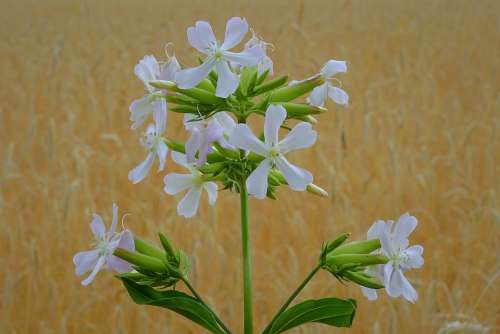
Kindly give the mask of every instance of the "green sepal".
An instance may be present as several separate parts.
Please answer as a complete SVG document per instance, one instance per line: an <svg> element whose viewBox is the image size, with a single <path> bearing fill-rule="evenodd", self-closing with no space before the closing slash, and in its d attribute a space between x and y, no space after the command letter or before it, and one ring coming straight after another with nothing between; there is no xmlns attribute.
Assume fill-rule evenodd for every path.
<svg viewBox="0 0 500 334"><path fill-rule="evenodd" d="M259 85L263 83L266 79L268 76L270 72L269 68L268 70L264 71L263 73L259 75L256 81L255 85Z"/></svg>
<svg viewBox="0 0 500 334"><path fill-rule="evenodd" d="M215 93L216 90L215 87L209 79L203 79L196 87L207 91L211 93Z"/></svg>
<svg viewBox="0 0 500 334"><path fill-rule="evenodd" d="M164 234L160 232L158 235L161 243L166 253L170 259L175 259L176 257L176 251L169 240L168 240Z"/></svg>
<svg viewBox="0 0 500 334"><path fill-rule="evenodd" d="M166 272L166 268L163 262L157 258L139 253L135 252L131 252L121 248L116 248L113 254L114 255L124 260L129 263L141 268L154 272L162 273Z"/></svg>
<svg viewBox="0 0 500 334"><path fill-rule="evenodd" d="M187 114L185 113L195 114L198 112L198 108L194 106L188 105L173 105L168 108L169 111L173 112Z"/></svg>
<svg viewBox="0 0 500 334"><path fill-rule="evenodd" d="M240 75L239 91L243 96L247 96L253 89L254 88L257 77L257 70L256 66L251 66L253 67L245 67L241 70Z"/></svg>
<svg viewBox="0 0 500 334"><path fill-rule="evenodd" d="M354 263L360 264L362 266L366 266L380 264L384 264L388 262L388 258L382 255L360 254L340 254L338 255L329 253L331 254L327 254L326 261L326 266L340 266L345 264Z"/></svg>

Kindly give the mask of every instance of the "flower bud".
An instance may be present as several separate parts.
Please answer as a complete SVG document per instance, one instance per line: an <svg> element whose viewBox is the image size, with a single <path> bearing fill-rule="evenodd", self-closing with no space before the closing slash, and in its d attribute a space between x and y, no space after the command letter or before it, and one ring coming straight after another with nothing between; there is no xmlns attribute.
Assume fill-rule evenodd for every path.
<svg viewBox="0 0 500 334"><path fill-rule="evenodd" d="M350 254L368 254L380 248L381 246L379 239L372 239L370 240L356 241L345 244L339 247L330 253L331 255Z"/></svg>
<svg viewBox="0 0 500 334"><path fill-rule="evenodd" d="M164 234L160 233L159 234L159 238L162 245L166 253L168 254L169 258L175 258L176 256L176 252L175 250L168 239L166 238Z"/></svg>
<svg viewBox="0 0 500 334"><path fill-rule="evenodd" d="M203 89L199 88L181 89L174 83L170 81L154 80L149 82L151 86L161 89L168 89L168 90L180 93L195 99L203 103L208 104L218 104L224 100L215 96L213 93Z"/></svg>
<svg viewBox="0 0 500 334"><path fill-rule="evenodd" d="M385 264L390 260L385 256L381 255L359 254L340 254L338 255L329 253L326 258L326 264L329 266L341 266L347 264L357 264L361 266L366 266L378 264Z"/></svg>
<svg viewBox="0 0 500 334"><path fill-rule="evenodd" d="M220 173L225 167L225 163L223 162L216 162L212 163L208 163L203 165L200 169L201 172L205 174L215 174L213 175Z"/></svg>
<svg viewBox="0 0 500 334"><path fill-rule="evenodd" d="M285 75L280 77L273 80L268 81L259 85L254 88L253 95L259 95L263 93L267 92L282 86L287 82L288 78L289 77ZM274 96L274 91L273 94Z"/></svg>
<svg viewBox="0 0 500 334"><path fill-rule="evenodd" d="M384 285L382 284L376 279L372 277L361 272L346 271L343 273L343 277L353 282L365 287L375 289L379 289L384 288Z"/></svg>
<svg viewBox="0 0 500 334"><path fill-rule="evenodd" d="M270 97L271 102L287 102L299 97L311 91L316 87L324 83L324 79L318 75L314 77L303 81L296 84L278 89L272 92L271 99Z"/></svg>
<svg viewBox="0 0 500 334"><path fill-rule="evenodd" d="M163 259L165 258L165 252L160 249L152 244L136 236L134 236L134 241L135 249L136 251L145 255L152 256L162 260Z"/></svg>
<svg viewBox="0 0 500 334"><path fill-rule="evenodd" d="M327 255L329 253L338 247L342 244L349 238L350 234L351 233L344 233L332 241L327 243L326 247L326 251Z"/></svg>
<svg viewBox="0 0 500 334"><path fill-rule="evenodd" d="M163 262L155 257L153 257L139 253L131 252L121 248L117 248L112 255L114 255L133 265L146 270L154 272L166 272L166 268Z"/></svg>
<svg viewBox="0 0 500 334"><path fill-rule="evenodd" d="M281 104L287 111L287 115L289 118L292 117L296 117L305 116L313 114L318 114L326 112L327 110L326 108L320 107L315 106L307 104L287 103L281 103Z"/></svg>
<svg viewBox="0 0 500 334"><path fill-rule="evenodd" d="M167 138L162 138L163 140L166 144L171 150L185 154L185 148L184 144ZM220 153L216 152L212 152L207 155L207 162L211 163L225 161L225 159Z"/></svg>
<svg viewBox="0 0 500 334"><path fill-rule="evenodd" d="M253 67L244 67L241 72L240 75L240 83L238 88L240 93L244 96L247 96L249 92L252 92L254 88L258 73L257 74L257 69L254 65Z"/></svg>
<svg viewBox="0 0 500 334"><path fill-rule="evenodd" d="M215 88L211 81L207 79L203 79L196 87L207 91L213 93L215 93Z"/></svg>
<svg viewBox="0 0 500 334"><path fill-rule="evenodd" d="M316 185L311 183L306 188L307 191L313 194L317 195L321 197L328 197L328 192Z"/></svg>

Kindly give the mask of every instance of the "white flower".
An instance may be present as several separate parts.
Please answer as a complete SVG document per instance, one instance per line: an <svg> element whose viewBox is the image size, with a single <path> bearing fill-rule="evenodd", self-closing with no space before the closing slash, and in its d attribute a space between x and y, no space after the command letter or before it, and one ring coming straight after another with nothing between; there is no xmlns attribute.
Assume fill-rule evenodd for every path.
<svg viewBox="0 0 500 334"><path fill-rule="evenodd" d="M347 66L345 61L329 60L323 67L320 72L320 73L307 79L299 81L291 81L289 85L294 85L299 83L316 77L321 76L325 82L321 85L314 88L307 100L312 105L320 107L324 106L327 97L329 97L336 103L342 105L348 105L348 96L345 91L335 86L331 83L337 73L343 73L347 71ZM334 79L338 82L340 80Z"/></svg>
<svg viewBox="0 0 500 334"><path fill-rule="evenodd" d="M136 75L144 84L147 94L143 97L132 102L129 108L131 114L129 119L133 122L130 128L134 130L141 126L147 119L151 115L155 112L160 113L158 112L166 113L166 102L161 95L159 90L151 86L148 82L155 80L168 80L173 81L175 77L175 73L180 69L180 65L175 57L171 57L167 63L162 66L160 66L155 57L151 55L147 55L135 66L134 71Z"/></svg>
<svg viewBox="0 0 500 334"><path fill-rule="evenodd" d="M220 44L216 39L209 23L204 21L198 21L194 27L188 27L187 32L188 40L191 45L199 51L207 55L203 63L198 67L180 70L175 77L176 84L182 89L188 89L194 87L205 78L214 68L218 75L216 91L216 96L226 98L237 89L239 82L239 76L231 71L229 64L230 61L243 66L253 66L257 64L264 55L262 48L258 45L239 53L229 51L241 41L248 31L248 25L245 19L234 17L227 21L224 43Z"/></svg>
<svg viewBox="0 0 500 334"><path fill-rule="evenodd" d="M148 151L146 159L128 173L129 180L135 184L143 180L147 175L157 155L159 161L159 165L158 172L164 170L166 158L168 151L168 147L163 140L162 135L164 133L166 125L166 114L160 111L156 111L152 114L155 120L155 125L151 124L148 127L144 136L140 140L141 143Z"/></svg>
<svg viewBox="0 0 500 334"><path fill-rule="evenodd" d="M184 117L184 123L186 130L191 131L191 136L185 145L187 160L190 163L197 161L197 166L201 167L206 161L207 154L211 152L213 143L219 141L223 147L229 147L225 138L233 130L236 125L235 121L225 112L219 112L207 119L199 119L198 115L190 114L186 114ZM198 153L198 158L196 161L196 153Z"/></svg>
<svg viewBox="0 0 500 334"><path fill-rule="evenodd" d="M196 213L198 209L201 195L203 189L207 192L210 206L216 203L218 185L214 182L203 180L203 174L192 165L187 162L185 155L178 152L172 151L172 159L178 164L187 168L190 172L190 174L185 174L171 173L165 176L164 181L165 185L164 190L167 194L174 195L185 190L190 189L178 204L177 209L178 214L187 218L193 217Z"/></svg>
<svg viewBox="0 0 500 334"><path fill-rule="evenodd" d="M273 75L273 62L271 58L267 54L267 46L270 45L261 39L252 31L252 38L245 43L244 50L246 51L256 46L260 46L264 53L264 55L258 63L257 68L258 73L261 74L265 72L265 71L269 71L269 75ZM241 66L231 61L231 66L236 69L240 70Z"/></svg>
<svg viewBox="0 0 500 334"><path fill-rule="evenodd" d="M80 276L89 271L91 271L90 275L82 281L83 286L91 283L105 264L109 270L120 272L128 272L132 270L130 264L119 258L113 255L116 248L122 248L131 251L135 250L133 237L130 231L126 230L119 233L115 232L118 219L118 208L116 204L113 204L113 214L111 227L107 233L102 218L95 213L90 226L95 238L95 249L78 253L73 257L73 262L76 268L76 274Z"/></svg>
<svg viewBox="0 0 500 334"><path fill-rule="evenodd" d="M423 252L423 247L419 245L409 247L409 236L417 226L418 222L416 218L406 213L399 218L395 225L392 220L387 222L381 221L377 221L369 230L367 235L368 239L380 238L381 246L381 253L389 258L389 262L385 264L372 269L377 277L384 283L387 294L394 298L401 296L413 303L417 300L418 296L416 291L404 275L407 270L415 268L419 268L423 265L424 261L422 256ZM371 300L378 298L374 290L363 288L363 293Z"/></svg>
<svg viewBox="0 0 500 334"><path fill-rule="evenodd" d="M287 135L284 139L278 142L278 132L287 115L286 110L280 105L270 105L266 112L264 131L265 142L260 141L246 124L238 124L232 133L229 138L229 142L239 148L251 151L265 158L247 179L246 185L250 194L260 199L265 198L268 186L268 174L273 167L281 171L288 184L293 190L304 191L309 184L313 181L313 177L311 173L288 162L284 155L289 152L295 150L309 147L313 145L317 137L317 132L312 130L311 124L304 122L298 123Z"/></svg>

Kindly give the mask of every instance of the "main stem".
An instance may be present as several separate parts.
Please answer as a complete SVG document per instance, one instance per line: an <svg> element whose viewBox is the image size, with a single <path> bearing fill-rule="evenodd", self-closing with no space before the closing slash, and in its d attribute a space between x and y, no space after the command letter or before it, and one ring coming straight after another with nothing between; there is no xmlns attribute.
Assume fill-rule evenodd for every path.
<svg viewBox="0 0 500 334"><path fill-rule="evenodd" d="M253 332L252 298L252 289L251 266L250 238L249 233L248 208L248 195L245 183L244 181L239 184L240 196L241 218L242 244L243 266L244 305L244 334L252 334Z"/></svg>

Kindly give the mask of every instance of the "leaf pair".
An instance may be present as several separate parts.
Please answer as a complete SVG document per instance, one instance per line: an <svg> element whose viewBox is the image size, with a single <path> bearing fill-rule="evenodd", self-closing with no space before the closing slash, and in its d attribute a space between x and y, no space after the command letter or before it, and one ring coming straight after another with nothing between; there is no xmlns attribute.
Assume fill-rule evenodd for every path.
<svg viewBox="0 0 500 334"><path fill-rule="evenodd" d="M344 300L336 298L325 298L314 300L308 300L298 304L281 313L267 329L262 334L275 334L283 332L306 323L312 322L321 323L332 326L339 327L350 327L356 312L356 301L352 299Z"/></svg>

